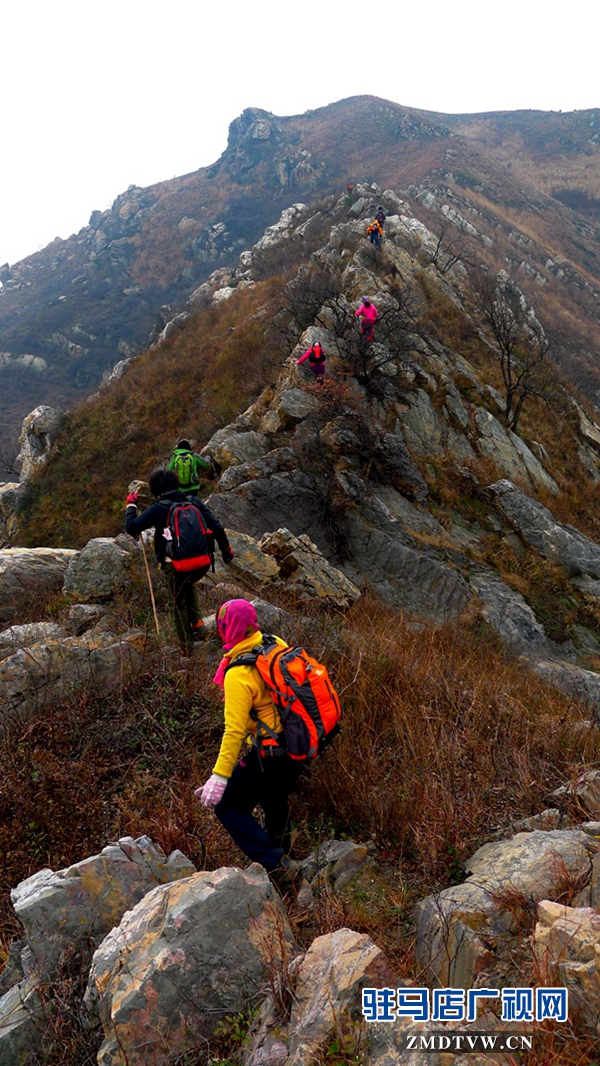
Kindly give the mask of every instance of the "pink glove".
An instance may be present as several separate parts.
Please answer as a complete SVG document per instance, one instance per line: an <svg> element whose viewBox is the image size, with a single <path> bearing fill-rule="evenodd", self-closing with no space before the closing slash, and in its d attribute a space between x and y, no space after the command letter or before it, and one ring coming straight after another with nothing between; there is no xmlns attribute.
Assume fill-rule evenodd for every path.
<svg viewBox="0 0 600 1066"><path fill-rule="evenodd" d="M138 492L128 493L126 500L126 506L134 504L137 508L138 500Z"/></svg>
<svg viewBox="0 0 600 1066"><path fill-rule="evenodd" d="M206 783L195 791L194 795L199 798L203 806L207 808L213 808L220 802L227 786L228 779L214 773Z"/></svg>

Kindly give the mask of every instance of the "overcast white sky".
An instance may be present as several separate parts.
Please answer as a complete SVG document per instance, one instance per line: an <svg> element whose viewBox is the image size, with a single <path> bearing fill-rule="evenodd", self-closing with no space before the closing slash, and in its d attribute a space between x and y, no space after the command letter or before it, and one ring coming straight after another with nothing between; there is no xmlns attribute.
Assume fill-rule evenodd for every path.
<svg viewBox="0 0 600 1066"><path fill-rule="evenodd" d="M472 0L429 0L429 4L400 6L395 0L383 0L375 7L337 0L308 0L294 5L268 0L240 0L217 4L197 0L3 0L0 27L1 80L0 85L0 262L16 262L59 236L65 238L87 224L93 209L104 209L131 184L144 186L212 164L226 147L228 124L247 106L261 107L280 115L298 114L353 95L372 94L407 106L452 113L521 109L568 110L600 107L598 56L600 6L596 0L579 0L557 7L540 0L504 0L501 5Z"/></svg>

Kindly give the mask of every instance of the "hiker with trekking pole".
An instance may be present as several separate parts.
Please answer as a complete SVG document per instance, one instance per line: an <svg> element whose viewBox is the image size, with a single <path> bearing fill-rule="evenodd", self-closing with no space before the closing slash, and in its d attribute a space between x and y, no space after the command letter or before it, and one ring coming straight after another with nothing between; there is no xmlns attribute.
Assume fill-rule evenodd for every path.
<svg viewBox="0 0 600 1066"><path fill-rule="evenodd" d="M298 878L298 865L290 856L289 798L296 786L304 766L326 748L339 731L340 704L326 669L301 648L288 646L281 638L260 632L255 607L245 599L234 599L222 604L217 613L217 628L225 653L213 680L223 689L225 726L218 757L209 780L194 793L204 807L211 808L237 845L250 860L262 864L277 887L283 890L291 887ZM264 815L264 828L252 814L258 804Z"/></svg>
<svg viewBox="0 0 600 1066"><path fill-rule="evenodd" d="M174 471L157 468L149 476L149 487L155 501L138 516L138 493L129 493L126 500L125 523L126 532L135 538L145 530L154 527L154 548L159 568L163 571L171 591L173 618L182 653L189 656L193 651L194 640L204 639L204 626L196 584L214 564L214 542L216 541L225 563L230 563L234 556L224 529L219 521L195 495L187 495L180 490L178 474Z"/></svg>

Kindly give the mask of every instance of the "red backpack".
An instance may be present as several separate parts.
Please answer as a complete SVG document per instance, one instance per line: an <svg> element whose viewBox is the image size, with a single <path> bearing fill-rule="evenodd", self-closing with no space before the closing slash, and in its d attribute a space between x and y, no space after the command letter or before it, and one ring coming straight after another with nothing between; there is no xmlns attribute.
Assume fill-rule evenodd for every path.
<svg viewBox="0 0 600 1066"><path fill-rule="evenodd" d="M193 497L188 497L183 501L174 502L169 509L163 533L166 541L166 556L171 559L174 569L179 572L184 572L206 568L207 571L214 562L214 544L212 531L206 526L199 508L193 504Z"/></svg>
<svg viewBox="0 0 600 1066"><path fill-rule="evenodd" d="M273 753L275 747L282 749L294 760L310 760L322 753L340 732L339 722L341 711L339 699L325 667L301 647L280 646L272 635L263 634L263 642L251 651L236 658L226 669L241 665L255 665L272 697L281 721L284 736L278 735L251 711L251 716L257 723L256 741L261 754Z"/></svg>

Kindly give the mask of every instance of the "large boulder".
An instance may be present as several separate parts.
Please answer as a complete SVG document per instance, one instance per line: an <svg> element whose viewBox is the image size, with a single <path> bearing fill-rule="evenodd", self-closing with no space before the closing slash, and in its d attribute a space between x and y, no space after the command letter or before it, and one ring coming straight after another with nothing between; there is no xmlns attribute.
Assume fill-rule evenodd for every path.
<svg viewBox="0 0 600 1066"><path fill-rule="evenodd" d="M39 466L43 464L46 460L64 417L64 412L42 404L24 418L19 439L20 449L16 462L21 481L27 480Z"/></svg>
<svg viewBox="0 0 600 1066"><path fill-rule="evenodd" d="M56 971L64 952L70 948L89 956L113 927L119 923L124 913L132 908L150 891L157 886L187 877L196 872L193 864L177 850L168 857L146 837L135 839L125 837L103 849L100 853L59 871L43 869L19 884L10 894L16 914L24 926L28 948L32 954L37 974L43 979L50 978Z"/></svg>
<svg viewBox="0 0 600 1066"><path fill-rule="evenodd" d="M79 553L71 549L43 548L7 548L0 551L0 622L18 619L22 608L24 596L38 596L60 590L63 584L66 569Z"/></svg>
<svg viewBox="0 0 600 1066"><path fill-rule="evenodd" d="M127 580L127 573L133 555L112 538L93 538L70 563L64 575L64 592L82 602L109 599L124 586Z"/></svg>
<svg viewBox="0 0 600 1066"><path fill-rule="evenodd" d="M157 888L146 896L105 939L94 955L86 996L87 1005L100 1015L105 1038L98 1055L98 1066L159 1066L211 1036L223 1016L245 1010L263 993L269 971L275 980L296 949L285 911L263 868L254 863L245 871L229 868L199 873L180 882Z"/></svg>

